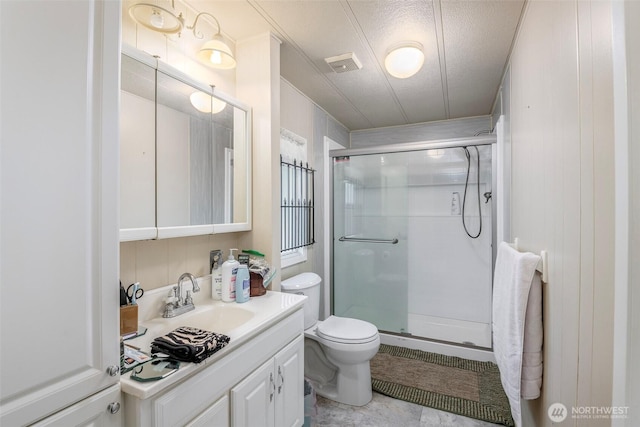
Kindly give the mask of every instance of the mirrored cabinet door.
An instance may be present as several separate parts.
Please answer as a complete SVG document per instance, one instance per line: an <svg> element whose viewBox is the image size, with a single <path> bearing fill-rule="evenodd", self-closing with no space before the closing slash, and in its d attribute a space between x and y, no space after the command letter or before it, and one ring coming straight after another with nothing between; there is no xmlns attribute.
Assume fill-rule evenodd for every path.
<svg viewBox="0 0 640 427"><path fill-rule="evenodd" d="M211 104L211 96L159 71L157 78L158 85L157 126L157 228L213 224L213 187L212 152L213 144L211 118L211 112L203 112L194 107L190 100L190 94L203 94ZM213 232L212 225L210 230L201 230L205 232Z"/></svg>
<svg viewBox="0 0 640 427"><path fill-rule="evenodd" d="M225 164L231 165L225 168L225 193L224 197L226 209L223 223L228 230L239 231L243 228L251 229L251 158L250 133L251 119L250 110L244 110L234 105L233 110L233 146L231 150L225 151ZM224 226L216 225L216 232L224 230Z"/></svg>
<svg viewBox="0 0 640 427"><path fill-rule="evenodd" d="M151 66L123 54L121 60L120 127L120 218L121 240L130 240L156 238L156 190L155 186L156 150L155 146L156 70Z"/></svg>

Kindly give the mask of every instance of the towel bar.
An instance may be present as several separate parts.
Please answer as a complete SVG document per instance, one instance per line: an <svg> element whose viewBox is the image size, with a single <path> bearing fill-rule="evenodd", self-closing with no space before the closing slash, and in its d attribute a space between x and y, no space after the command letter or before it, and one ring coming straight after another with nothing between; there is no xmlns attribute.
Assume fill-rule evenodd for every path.
<svg viewBox="0 0 640 427"><path fill-rule="evenodd" d="M540 255L541 259L536 268L537 271L541 273L541 278L543 283L548 283L548 254L546 250L541 250ZM519 239L514 237L514 242L510 244L515 250L520 250L519 245Z"/></svg>

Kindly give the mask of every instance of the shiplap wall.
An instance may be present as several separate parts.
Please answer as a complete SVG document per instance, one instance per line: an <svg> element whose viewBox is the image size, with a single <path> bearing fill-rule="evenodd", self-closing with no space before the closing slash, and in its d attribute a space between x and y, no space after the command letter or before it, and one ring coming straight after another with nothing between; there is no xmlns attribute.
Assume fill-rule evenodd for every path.
<svg viewBox="0 0 640 427"><path fill-rule="evenodd" d="M315 225L314 230L316 243L307 248L307 261L282 270L282 279L288 278L300 273L312 271L324 278L324 229L329 226L329 218L324 218L323 214L325 203L323 191L324 173L324 156L323 149L325 136L347 147L349 139L349 131L285 79L281 79L281 126L307 139L309 164L315 169L314 186ZM327 281L323 280L321 293L324 294L324 287ZM324 313L324 305L321 301L320 313Z"/></svg>
<svg viewBox="0 0 640 427"><path fill-rule="evenodd" d="M614 233L613 116L612 97L610 3L593 1L549 2L528 2L510 61L510 73L504 81L499 106L503 106L512 143L512 172L511 235L519 238L523 249L535 252L545 249L549 252L549 283L544 286L544 372L541 399L525 402L523 408L523 425L552 426L546 410L554 402L562 403L571 411L574 406L611 406L612 366ZM588 420L590 426L610 425L610 419ZM565 424L578 426L585 421L570 418Z"/></svg>
<svg viewBox="0 0 640 427"><path fill-rule="evenodd" d="M640 2L626 2L627 59L628 63L627 74L632 77L629 81L628 93L630 114L629 119L630 126L629 133L629 152L630 220L630 251L629 255L630 269L628 282L629 288L629 310L628 329L630 333L629 338L627 364L629 370L628 374L627 405L631 408L635 408L629 419L627 426L640 425L640 371L640 367L635 361L640 360L640 328L637 327L640 323L640 264L636 261L640 259L640 25Z"/></svg>
<svg viewBox="0 0 640 427"><path fill-rule="evenodd" d="M616 427L631 427L640 425L640 367L637 362L640 358L640 314L640 265L637 261L640 257L640 28L637 24L640 20L640 2L619 2L613 4L614 14L614 56L616 129L616 262L616 310L614 344L614 385L613 404L629 407L628 418L615 421L612 425Z"/></svg>

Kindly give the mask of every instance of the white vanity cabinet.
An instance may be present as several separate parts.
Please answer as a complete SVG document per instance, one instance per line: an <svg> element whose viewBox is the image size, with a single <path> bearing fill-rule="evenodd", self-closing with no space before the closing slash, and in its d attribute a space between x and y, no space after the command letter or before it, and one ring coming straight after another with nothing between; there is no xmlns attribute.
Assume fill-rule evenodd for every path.
<svg viewBox="0 0 640 427"><path fill-rule="evenodd" d="M45 425L121 425L119 376L118 281L118 100L119 86L120 2L107 0L79 1L0 1L0 26L4 39L1 45L0 84L2 111L0 138L2 146L0 173L1 188L0 275L0 426Z"/></svg>
<svg viewBox="0 0 640 427"><path fill-rule="evenodd" d="M186 427L222 427L229 426L229 399L227 395L223 395L222 397L191 422L186 425Z"/></svg>
<svg viewBox="0 0 640 427"><path fill-rule="evenodd" d="M138 427L201 426L227 427L232 426L302 426L304 417L303 374L303 336L304 318L301 304L290 314L263 325L250 336L245 336L235 343L233 337L229 345L198 365L185 364L174 374L155 383L139 383L125 378L123 389L125 398L125 425ZM261 387L258 383L267 377L267 383L262 385L265 390L255 390ZM255 397L259 392L263 395L262 401ZM271 413L268 422L262 414ZM273 384L269 383L269 374L264 371L270 371ZM245 420L260 420L248 424ZM271 403L269 395L274 390Z"/></svg>
<svg viewBox="0 0 640 427"><path fill-rule="evenodd" d="M304 367L303 346L303 336L299 336L272 359L267 362L231 390L232 418L234 427L252 427L256 426L273 427L300 427L304 421L304 415L303 400L299 398L303 393L303 371Z"/></svg>

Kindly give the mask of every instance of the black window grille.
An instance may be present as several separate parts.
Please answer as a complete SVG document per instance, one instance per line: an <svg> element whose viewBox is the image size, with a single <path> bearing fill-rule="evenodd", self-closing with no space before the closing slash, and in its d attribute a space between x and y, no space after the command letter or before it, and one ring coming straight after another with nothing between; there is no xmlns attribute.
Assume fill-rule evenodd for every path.
<svg viewBox="0 0 640 427"><path fill-rule="evenodd" d="M292 164L284 160L281 155L281 252L290 251L315 244L314 233L314 169L310 168L308 164L294 160Z"/></svg>

